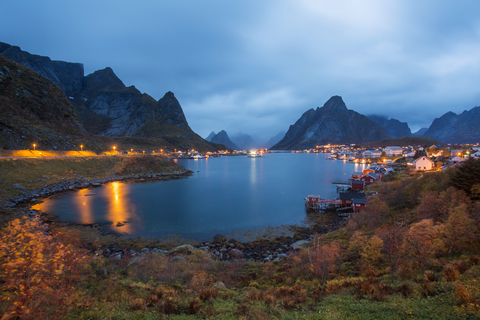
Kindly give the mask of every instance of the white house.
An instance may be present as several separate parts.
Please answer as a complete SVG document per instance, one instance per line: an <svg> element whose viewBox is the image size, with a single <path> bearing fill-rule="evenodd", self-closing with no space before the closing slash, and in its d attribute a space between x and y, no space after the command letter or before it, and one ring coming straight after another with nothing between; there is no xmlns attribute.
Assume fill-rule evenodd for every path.
<svg viewBox="0 0 480 320"><path fill-rule="evenodd" d="M434 162L427 157L425 156L424 156L415 160L415 166L416 170L424 171L429 170L430 170L435 166Z"/></svg>
<svg viewBox="0 0 480 320"><path fill-rule="evenodd" d="M382 151L374 150L370 150L370 149L363 152L362 151L362 156L365 158L376 158L381 157Z"/></svg>
<svg viewBox="0 0 480 320"><path fill-rule="evenodd" d="M404 153L403 156L406 157L411 157L415 156L415 151L408 151Z"/></svg>
<svg viewBox="0 0 480 320"><path fill-rule="evenodd" d="M403 152L403 150L401 147L397 146L387 146L384 150L384 151L386 154L386 156L401 156Z"/></svg>

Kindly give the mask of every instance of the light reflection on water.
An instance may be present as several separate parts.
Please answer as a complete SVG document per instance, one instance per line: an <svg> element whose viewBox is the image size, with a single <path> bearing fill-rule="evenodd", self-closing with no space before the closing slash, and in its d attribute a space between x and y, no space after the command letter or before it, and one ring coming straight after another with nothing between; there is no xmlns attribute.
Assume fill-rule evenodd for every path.
<svg viewBox="0 0 480 320"><path fill-rule="evenodd" d="M311 218L305 214L303 198L309 194L318 194L325 198L337 197L336 188L331 182L345 182L353 172L362 170L366 165L353 164L340 161L327 161L324 154L291 154L268 154L260 158L250 158L242 156L213 158L197 160L178 160L177 163L191 170L195 173L186 179L135 184L113 182L97 188L81 190L51 197L34 208L57 215L63 221L85 224L98 223L111 223L108 229L112 231L134 235L161 237L171 234L176 234L201 240L207 240L216 233L224 234L270 226L274 227L291 224L298 224ZM96 193L91 196L84 196L89 193Z"/></svg>

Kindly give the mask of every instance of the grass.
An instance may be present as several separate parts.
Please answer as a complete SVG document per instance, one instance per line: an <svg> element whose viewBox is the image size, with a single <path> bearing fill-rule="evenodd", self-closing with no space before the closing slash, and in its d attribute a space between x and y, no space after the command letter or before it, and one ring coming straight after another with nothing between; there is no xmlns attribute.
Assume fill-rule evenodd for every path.
<svg viewBox="0 0 480 320"><path fill-rule="evenodd" d="M96 156L91 157L39 158L18 158L14 159L6 158L0 158L0 198L5 198L21 194L22 190L13 188L12 184L18 184L24 187L28 190L32 190L47 185L58 183L68 179L75 179L79 178L90 179L100 179L109 177L115 174L120 175L155 172L156 173L171 173L175 171L183 170L181 167L161 156Z"/></svg>

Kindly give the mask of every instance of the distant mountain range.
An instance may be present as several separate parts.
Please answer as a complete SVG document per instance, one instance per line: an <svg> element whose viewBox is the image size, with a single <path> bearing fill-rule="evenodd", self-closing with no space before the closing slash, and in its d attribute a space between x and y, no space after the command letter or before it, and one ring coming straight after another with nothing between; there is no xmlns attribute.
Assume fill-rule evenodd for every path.
<svg viewBox="0 0 480 320"><path fill-rule="evenodd" d="M239 150L238 146L235 145L230 139L226 131L222 130L220 132L216 134L207 141L221 145L223 145L229 149L234 150Z"/></svg>
<svg viewBox="0 0 480 320"><path fill-rule="evenodd" d="M172 92L167 92L164 97L157 101L147 94L142 93L133 86L126 87L110 68L99 70L85 77L83 64L60 61L53 61L47 57L31 54L22 50L18 47L0 42L0 54L34 71L59 87L67 97L67 101L73 108L71 116L76 118L87 132L105 136L126 137L131 136L138 137L155 138L163 140L165 145L171 145L180 148L193 148L211 150L215 150L216 146L209 143L196 134L189 126L180 104Z"/></svg>
<svg viewBox="0 0 480 320"><path fill-rule="evenodd" d="M470 110L462 113L458 115L452 112L448 112L439 118L435 119L432 124L423 136L435 139L445 143L476 143L480 142L480 107L475 107Z"/></svg>
<svg viewBox="0 0 480 320"><path fill-rule="evenodd" d="M406 122L401 122L396 119L388 119L387 117L375 115L369 115L368 118L381 125L382 127L391 138L396 138L403 137L411 135L411 130Z"/></svg>

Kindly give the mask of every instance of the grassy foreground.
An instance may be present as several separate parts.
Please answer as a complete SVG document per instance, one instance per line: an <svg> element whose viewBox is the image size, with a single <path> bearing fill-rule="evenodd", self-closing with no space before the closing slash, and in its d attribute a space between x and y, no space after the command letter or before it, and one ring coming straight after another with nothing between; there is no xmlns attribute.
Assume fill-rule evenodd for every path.
<svg viewBox="0 0 480 320"><path fill-rule="evenodd" d="M239 260L232 262L214 261L209 253L187 247L168 254L126 255L122 258L103 258L99 252L86 253L76 238L54 230L47 234L37 220L23 218L12 221L1 230L0 263L0 283L2 287L0 310L5 319L292 319L480 319L480 160L450 171L426 174L385 176L382 182L370 187L378 194L369 198L367 208L351 217L345 228L316 238L308 247L279 260L265 263Z"/></svg>

